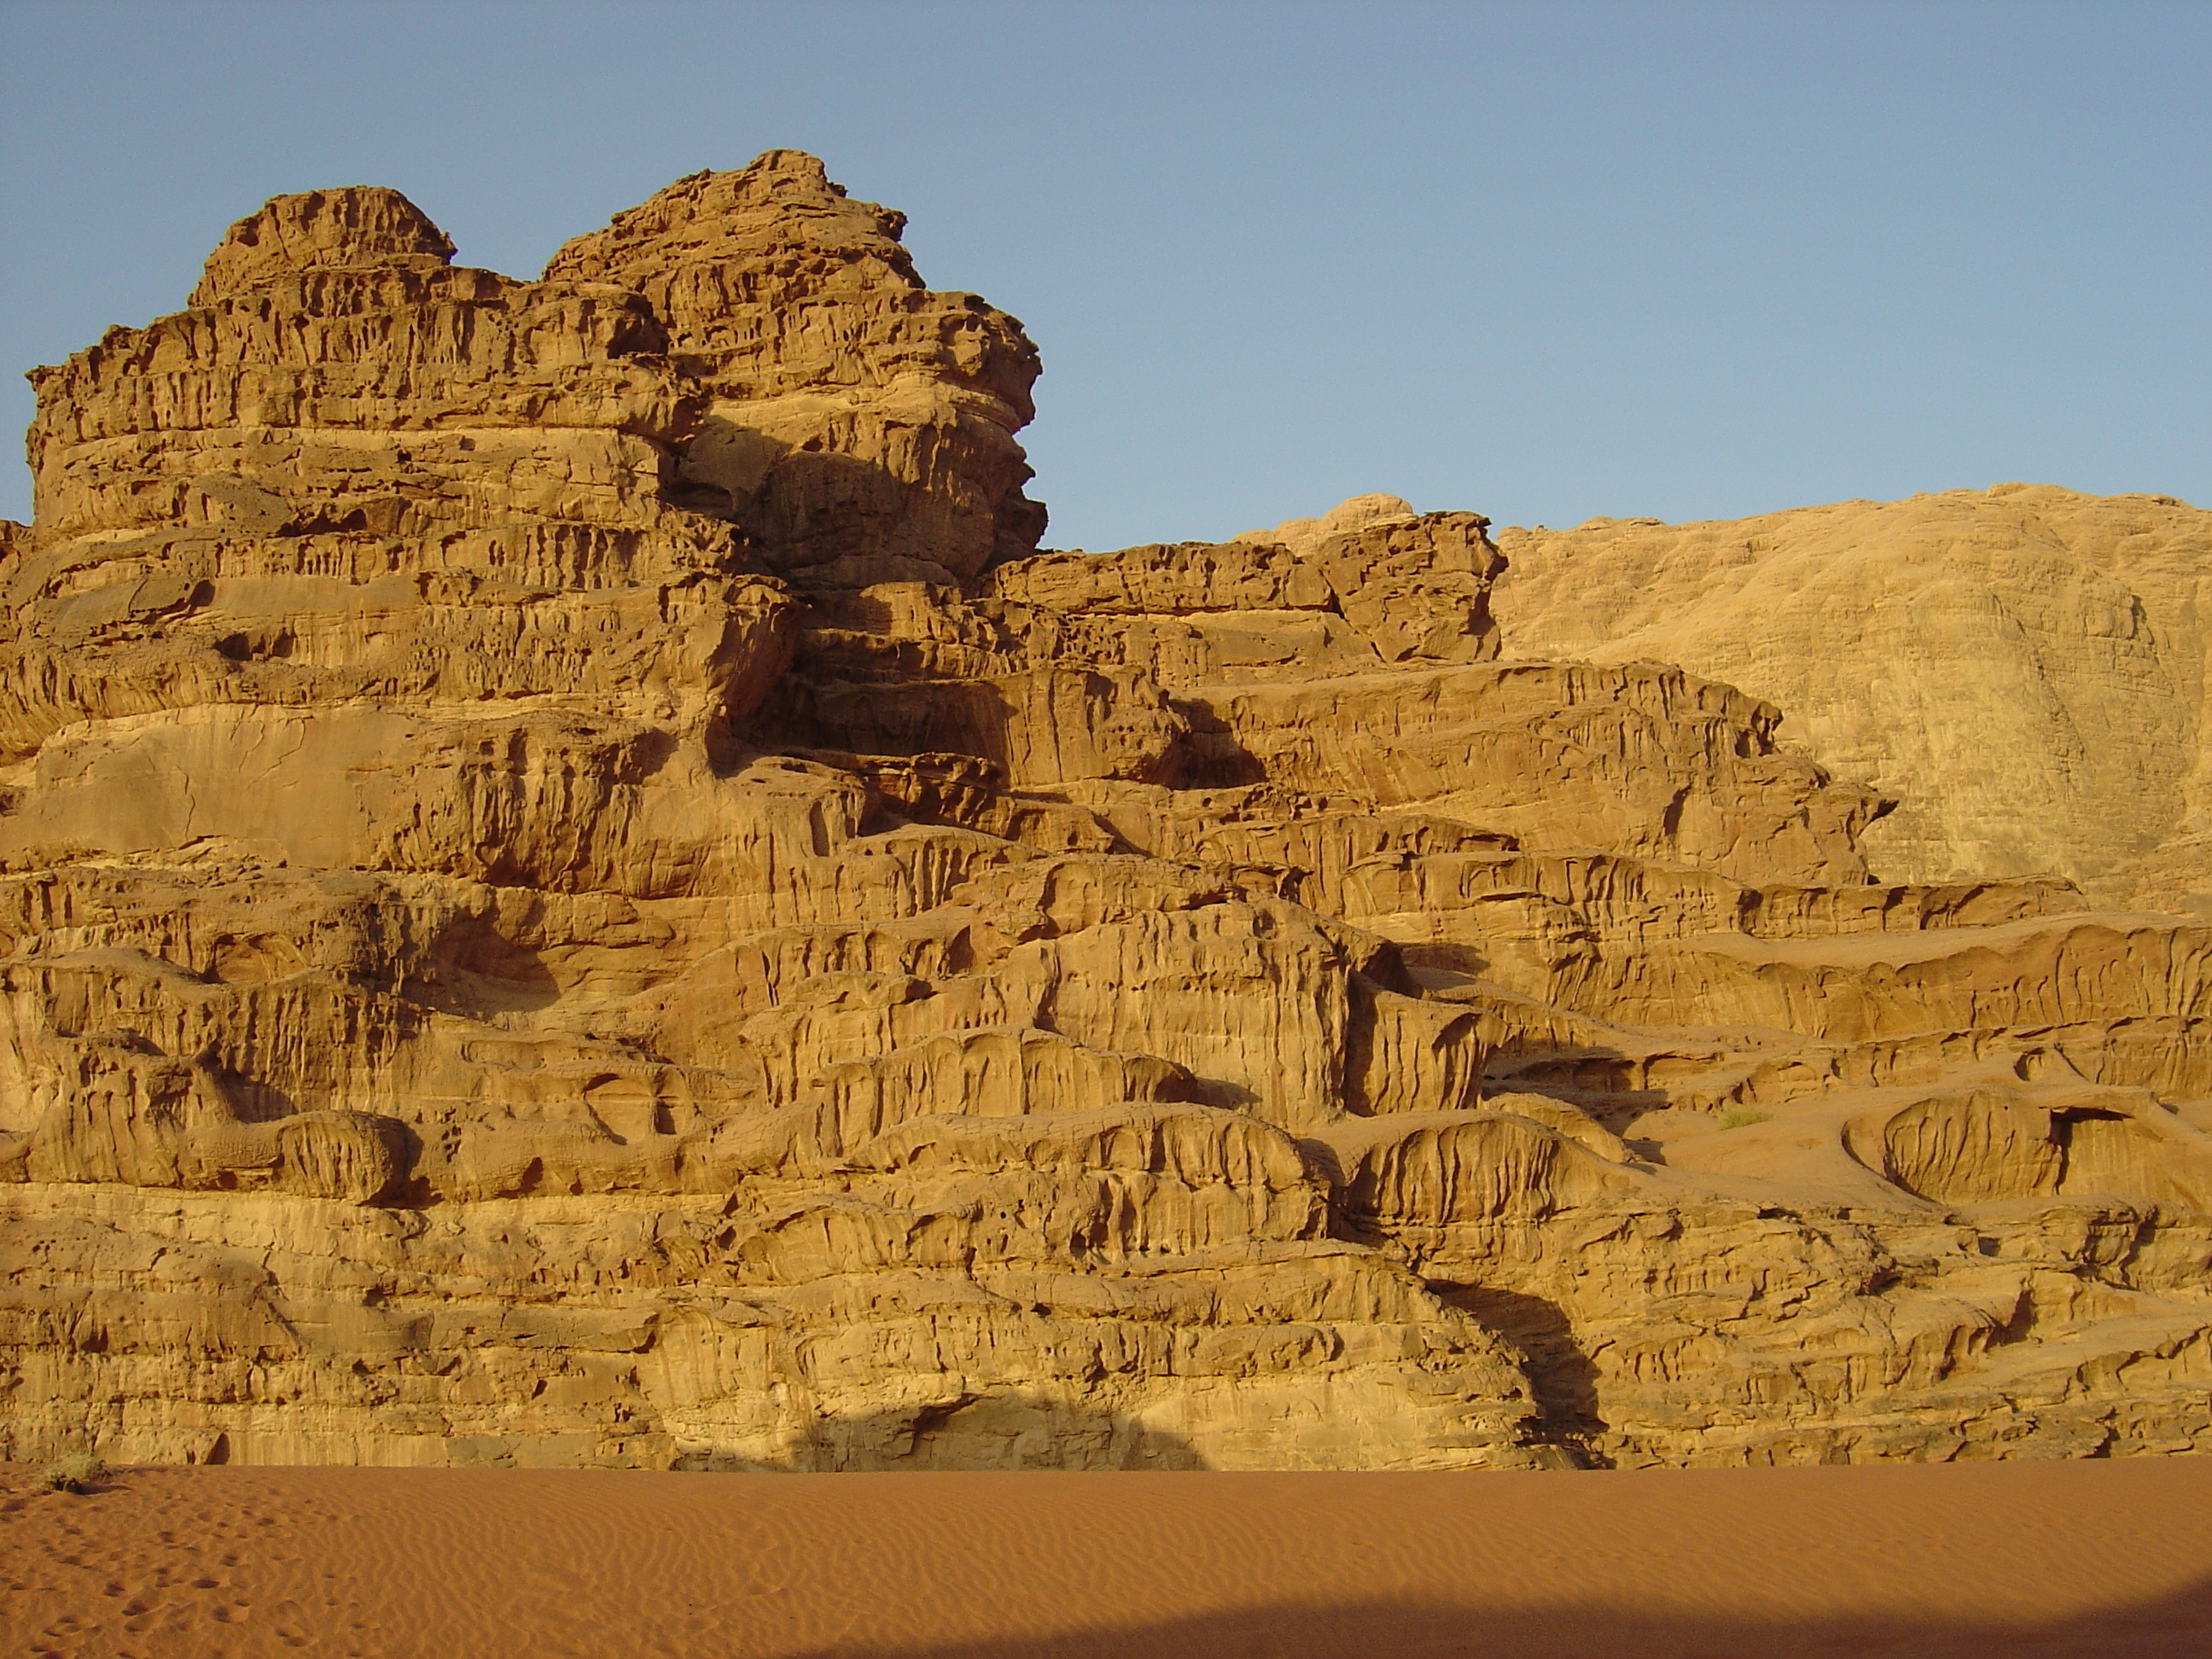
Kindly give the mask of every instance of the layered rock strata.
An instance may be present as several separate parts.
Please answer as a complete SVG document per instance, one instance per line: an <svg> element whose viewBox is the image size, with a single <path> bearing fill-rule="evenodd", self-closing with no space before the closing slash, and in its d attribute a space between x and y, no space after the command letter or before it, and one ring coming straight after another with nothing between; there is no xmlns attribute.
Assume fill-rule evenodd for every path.
<svg viewBox="0 0 2212 1659"><path fill-rule="evenodd" d="M1280 539L1043 554L1017 446L1036 356L1011 318L915 280L889 212L846 200L811 159L775 151L739 173L696 175L563 250L538 283L453 267L446 238L393 191L282 197L231 231L187 309L40 373L37 523L0 543L14 629L1 669L0 1455L87 1438L131 1459L745 1467L1414 1468L2075 1455L2212 1448L2212 934L2177 917L2095 909L2063 880L1878 881L1864 844L1893 802L1782 745L1773 705L1678 667L1504 656L1499 552L1480 515L1372 505Z"/></svg>

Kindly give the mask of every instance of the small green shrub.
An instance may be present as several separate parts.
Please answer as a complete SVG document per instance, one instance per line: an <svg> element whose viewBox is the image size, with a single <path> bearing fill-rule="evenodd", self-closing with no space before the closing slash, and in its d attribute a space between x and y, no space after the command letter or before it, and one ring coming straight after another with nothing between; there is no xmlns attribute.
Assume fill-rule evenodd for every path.
<svg viewBox="0 0 2212 1659"><path fill-rule="evenodd" d="M48 1491L82 1493L106 1477L108 1472L104 1462L90 1451L79 1451L65 1455L49 1464L40 1473L40 1481Z"/></svg>
<svg viewBox="0 0 2212 1659"><path fill-rule="evenodd" d="M1771 1121L1772 1115L1763 1111L1736 1107L1723 1112L1719 1119L1718 1127L1723 1131L1738 1128Z"/></svg>

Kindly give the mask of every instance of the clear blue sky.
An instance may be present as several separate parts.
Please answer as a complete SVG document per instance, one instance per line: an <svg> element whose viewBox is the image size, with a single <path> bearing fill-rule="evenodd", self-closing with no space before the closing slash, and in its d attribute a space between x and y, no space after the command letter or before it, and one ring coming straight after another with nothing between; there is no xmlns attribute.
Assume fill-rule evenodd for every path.
<svg viewBox="0 0 2212 1659"><path fill-rule="evenodd" d="M1025 434L1060 546L1224 536L1372 489L1554 526L1601 514L1691 519L2017 479L2212 501L2212 3L1230 3L1033 0L1027 3L654 3L654 0L284 0L284 3L0 0L0 421L20 430L32 406L16 373L179 307L224 227L272 193L356 181L402 188L454 236L463 261L532 276L556 246L683 173L786 145L816 151L854 194L906 210L920 269L933 287L976 290L1024 319L1044 354L1039 419ZM2 465L0 515L27 517L27 474Z"/></svg>

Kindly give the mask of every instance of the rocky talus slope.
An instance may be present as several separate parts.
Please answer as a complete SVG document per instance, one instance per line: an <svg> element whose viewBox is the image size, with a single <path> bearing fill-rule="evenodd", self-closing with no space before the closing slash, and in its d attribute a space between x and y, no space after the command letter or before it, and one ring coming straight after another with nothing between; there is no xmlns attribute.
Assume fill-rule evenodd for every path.
<svg viewBox="0 0 2212 1659"><path fill-rule="evenodd" d="M119 1459L743 1467L1401 1468L2078 1455L2212 1448L2212 933L2180 916L2099 908L2063 879L1876 880L1868 848L1890 800L1779 744L1775 706L1676 665L1503 655L1504 562L1480 516L1372 504L1270 540L1045 553L1018 441L1037 359L1012 318L915 277L891 213L848 200L810 157L775 151L740 172L695 175L563 250L536 283L453 266L447 240L396 192L361 187L279 198L231 230L187 308L39 373L36 525L6 528L0 723L0 1455L91 1439Z"/></svg>

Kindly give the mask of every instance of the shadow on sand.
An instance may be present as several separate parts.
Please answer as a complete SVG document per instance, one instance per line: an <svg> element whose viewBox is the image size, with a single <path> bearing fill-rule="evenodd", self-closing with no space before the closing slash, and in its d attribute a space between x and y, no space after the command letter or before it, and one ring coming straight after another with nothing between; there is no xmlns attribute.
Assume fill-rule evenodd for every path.
<svg viewBox="0 0 2212 1659"><path fill-rule="evenodd" d="M1901 1617L1765 1619L1711 1613L1641 1613L1615 1607L1485 1607L1379 1599L1326 1605L1267 1607L1153 1624L1137 1623L1073 1634L915 1646L854 1644L815 1648L793 1659L1793 1659L1875 1656L1881 1659L1983 1659L2016 1653L2042 1659L2199 1659L2212 1650L2212 1579L2169 1598L2051 1623L1942 1622Z"/></svg>
<svg viewBox="0 0 2212 1659"><path fill-rule="evenodd" d="M694 1452L678 1457L674 1468L693 1471L803 1474L928 1472L1187 1472L1208 1468L1197 1449L1179 1434L1124 1418L1014 1390L957 1395L951 1400L878 1413L824 1418L773 1459Z"/></svg>

